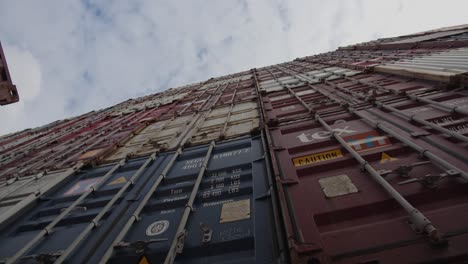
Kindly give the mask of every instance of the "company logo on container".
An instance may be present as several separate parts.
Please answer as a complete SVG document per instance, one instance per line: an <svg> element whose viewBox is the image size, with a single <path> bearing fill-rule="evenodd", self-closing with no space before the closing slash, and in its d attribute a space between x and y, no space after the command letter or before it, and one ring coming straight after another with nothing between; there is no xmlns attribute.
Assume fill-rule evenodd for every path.
<svg viewBox="0 0 468 264"><path fill-rule="evenodd" d="M332 133L328 131L319 131L314 133L310 134L304 132L297 136L298 139L303 143L309 143L315 140L320 140L329 139L332 135ZM349 134L357 132L357 131L350 129L349 125L344 127L345 128L333 128L332 130L338 135Z"/></svg>
<svg viewBox="0 0 468 264"><path fill-rule="evenodd" d="M358 134L344 138L348 143L348 145L352 147L355 150L359 152L373 149L387 146L391 145L390 140L385 136L381 136L375 131L371 131L364 133Z"/></svg>

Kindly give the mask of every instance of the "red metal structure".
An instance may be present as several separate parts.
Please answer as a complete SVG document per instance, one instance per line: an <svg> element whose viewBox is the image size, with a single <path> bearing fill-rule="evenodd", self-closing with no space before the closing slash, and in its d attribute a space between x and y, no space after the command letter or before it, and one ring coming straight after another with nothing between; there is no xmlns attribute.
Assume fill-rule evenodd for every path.
<svg viewBox="0 0 468 264"><path fill-rule="evenodd" d="M16 87L12 82L8 68L4 52L0 42L0 105L4 105L14 103L19 101L19 96Z"/></svg>

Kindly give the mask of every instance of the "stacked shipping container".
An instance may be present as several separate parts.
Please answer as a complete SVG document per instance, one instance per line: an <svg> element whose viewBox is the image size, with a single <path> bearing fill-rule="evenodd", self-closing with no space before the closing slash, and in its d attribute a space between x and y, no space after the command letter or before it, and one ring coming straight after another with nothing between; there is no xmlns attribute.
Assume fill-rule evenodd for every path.
<svg viewBox="0 0 468 264"><path fill-rule="evenodd" d="M468 260L467 244L468 200L466 193L468 177L468 94L465 90L468 67L466 53L468 27L464 26L343 47L334 52L301 58L289 62L232 74L125 102L110 108L97 111L42 127L0 137L0 258L6 263L336 263L363 263L462 262Z"/></svg>

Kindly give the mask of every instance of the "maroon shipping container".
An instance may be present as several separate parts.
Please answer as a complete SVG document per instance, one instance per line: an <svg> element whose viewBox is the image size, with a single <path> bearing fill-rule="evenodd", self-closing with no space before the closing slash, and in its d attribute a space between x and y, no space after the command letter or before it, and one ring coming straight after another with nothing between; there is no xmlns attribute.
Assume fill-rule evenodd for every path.
<svg viewBox="0 0 468 264"><path fill-rule="evenodd" d="M386 75L362 74L315 84L308 82L302 87L290 87L283 85L283 89L262 96L264 116L277 121L268 123L270 150L285 223L293 263L385 263L436 262L454 260L466 257L466 247L468 235L464 232L468 218L468 199L466 192L468 173L465 124L468 120L447 109L457 106L466 106L467 92L443 92L439 84ZM283 65L275 68L293 75L304 71ZM317 101L301 96L302 91L309 91ZM444 105L448 108L435 110L436 104ZM431 110L430 114L412 115ZM294 107L299 109L297 113L289 112ZM280 84L281 79L271 74ZM458 129L449 129L453 124ZM297 118L287 118L289 114ZM275 97L280 99L272 102Z"/></svg>
<svg viewBox="0 0 468 264"><path fill-rule="evenodd" d="M439 165L426 158L421 158L421 154L388 135L365 124L362 120L339 119L334 122L328 121L335 133L341 133L343 138L380 176L387 183L411 205L429 219L437 230L426 229L428 221L417 226L407 222L420 220L403 209L374 178L370 176L342 145L332 139L331 134L312 120L271 130L273 153L277 162L278 183L283 200L292 254L295 260L305 259L310 263L326 263L332 261L340 263L407 263L413 260L423 261L455 259L465 254L468 235L459 231L467 228L468 214L468 199L466 195L467 183L458 177L460 173L450 168L439 169ZM459 161L428 144L412 137L404 131L391 127L398 133L413 141L426 151L466 172L467 168L466 163ZM466 157L468 153L464 148L453 149Z"/></svg>
<svg viewBox="0 0 468 264"><path fill-rule="evenodd" d="M12 82L8 68L4 52L0 42L0 105L4 105L13 103L19 101L19 96L16 87Z"/></svg>

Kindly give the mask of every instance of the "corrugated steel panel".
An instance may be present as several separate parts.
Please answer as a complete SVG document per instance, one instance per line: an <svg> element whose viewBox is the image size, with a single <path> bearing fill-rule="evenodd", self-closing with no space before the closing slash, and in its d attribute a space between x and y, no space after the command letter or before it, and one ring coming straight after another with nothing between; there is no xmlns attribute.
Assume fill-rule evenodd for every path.
<svg viewBox="0 0 468 264"><path fill-rule="evenodd" d="M158 263L166 259L175 259L176 263L232 263L232 257L238 263L275 263L281 257L276 234L280 233L275 221L270 193L270 181L261 137L248 138L182 150L148 158L130 160L121 166L113 164L92 169L84 169L74 175L73 180L37 202L36 206L0 232L0 258L12 261L19 258L26 261L46 257L53 261L65 261L69 263L97 263L101 261L109 263L139 263L144 259L150 263ZM54 231L44 236L43 230L45 226ZM95 190L92 196L89 189L93 186ZM76 203L81 196L82 202ZM171 245L177 244L177 250ZM138 248L140 243L144 250ZM100 225L94 226L93 221Z"/></svg>
<svg viewBox="0 0 468 264"><path fill-rule="evenodd" d="M468 48L461 48L415 58L410 60L404 60L393 63L375 67L375 71L403 75L423 79L440 81L445 82L458 82L467 83L465 79L468 71Z"/></svg>
<svg viewBox="0 0 468 264"><path fill-rule="evenodd" d="M4 105L13 103L19 101L19 96L16 87L12 82L8 68L4 52L0 42L0 105Z"/></svg>

